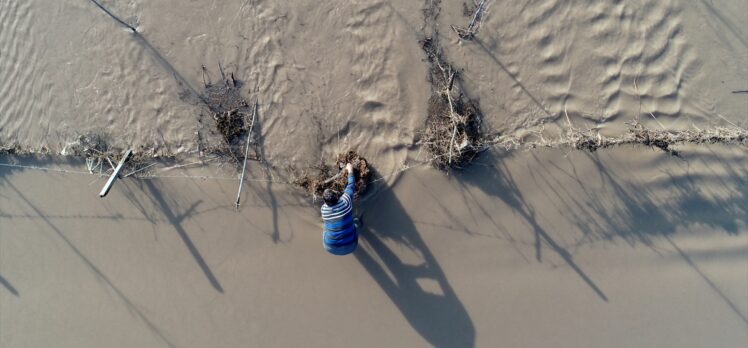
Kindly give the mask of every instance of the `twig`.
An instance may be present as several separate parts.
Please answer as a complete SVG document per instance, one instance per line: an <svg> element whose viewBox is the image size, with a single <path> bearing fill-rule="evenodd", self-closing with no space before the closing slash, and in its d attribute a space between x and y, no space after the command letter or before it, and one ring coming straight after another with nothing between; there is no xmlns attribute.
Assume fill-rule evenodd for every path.
<svg viewBox="0 0 748 348"><path fill-rule="evenodd" d="M572 130L575 128L573 127L568 114L567 111L566 103L564 103L564 113L568 124L570 129Z"/></svg>
<svg viewBox="0 0 748 348"><path fill-rule="evenodd" d="M451 166L452 162L452 158L455 138L456 138L458 125L455 119L455 113L453 103L451 96L451 88L453 85L454 78L455 76L455 72L451 70L451 65L450 68L450 76L449 81L448 88L445 93L446 93L450 109L450 118L453 124L453 130L450 143L448 162Z"/></svg>
<svg viewBox="0 0 748 348"><path fill-rule="evenodd" d="M325 185L338 179L346 172L344 169L341 169L337 174L330 178L324 181L323 184ZM354 166L354 168L359 166L360 160L356 160L350 163Z"/></svg>
<svg viewBox="0 0 748 348"><path fill-rule="evenodd" d="M481 0L476 9L470 22L466 28L460 28L453 25L450 27L453 29L460 39L467 40L471 40L476 34L481 22L482 16L486 9L487 0Z"/></svg>
<svg viewBox="0 0 748 348"><path fill-rule="evenodd" d="M717 112L717 116L721 118L725 121L729 123L731 125L744 131L746 131L746 129L737 125L726 118L722 115L718 113Z"/></svg>
<svg viewBox="0 0 748 348"><path fill-rule="evenodd" d="M158 163L153 163L149 165L142 168L129 173L124 176L125 178L140 172L144 171L144 170L149 168L157 164Z"/></svg>
<svg viewBox="0 0 748 348"><path fill-rule="evenodd" d="M657 119L653 113L648 111L648 112L653 119L658 123L663 130L667 130L666 129L662 123Z"/></svg>
<svg viewBox="0 0 748 348"><path fill-rule="evenodd" d="M254 104L252 118L248 134L247 136L245 153L243 167L239 185L239 187L235 204L236 209L238 210L240 204L240 200L246 168L247 156L253 127L255 120L258 102L257 99Z"/></svg>
<svg viewBox="0 0 748 348"><path fill-rule="evenodd" d="M108 156L106 158L112 169L115 169L116 168L114 164L112 162Z"/></svg>

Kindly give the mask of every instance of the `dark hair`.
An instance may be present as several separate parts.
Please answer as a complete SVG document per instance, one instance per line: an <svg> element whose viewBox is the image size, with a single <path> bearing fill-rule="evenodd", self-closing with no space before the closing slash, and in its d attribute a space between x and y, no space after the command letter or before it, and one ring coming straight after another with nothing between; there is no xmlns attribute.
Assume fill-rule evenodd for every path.
<svg viewBox="0 0 748 348"><path fill-rule="evenodd" d="M323 194L323 199L326 205L331 206L332 206L338 203L339 197L338 193L337 192L333 190L328 188L327 190L326 188Z"/></svg>

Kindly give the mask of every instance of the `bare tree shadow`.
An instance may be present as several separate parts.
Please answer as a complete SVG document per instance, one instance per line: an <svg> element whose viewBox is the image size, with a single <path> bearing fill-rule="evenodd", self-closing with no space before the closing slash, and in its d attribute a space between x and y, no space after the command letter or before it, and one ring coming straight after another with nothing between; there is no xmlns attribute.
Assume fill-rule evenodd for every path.
<svg viewBox="0 0 748 348"><path fill-rule="evenodd" d="M186 210L182 213L178 215L174 213L169 205L164 198L162 193L156 188L152 180L144 180L144 184L148 191L149 195L160 208L164 215L177 232L182 240L185 244L200 268L210 283L218 292L223 293L224 291L218 280L215 276L197 248L194 244L181 223L189 217L202 202L201 200L194 203Z"/></svg>
<svg viewBox="0 0 748 348"><path fill-rule="evenodd" d="M673 248L677 251L679 255L705 282L728 306L747 326L748 324L748 317L742 313L736 304L713 282L679 246L669 237L665 236L665 238Z"/></svg>
<svg viewBox="0 0 748 348"><path fill-rule="evenodd" d="M9 292L17 297L21 296L19 294L19 293L13 285L5 278L0 273L0 284L2 284Z"/></svg>
<svg viewBox="0 0 748 348"><path fill-rule="evenodd" d="M472 321L463 305L451 287L438 262L420 236L414 224L391 189L386 188L379 191L377 196L366 203L364 220L367 224L360 232L361 244L354 255L392 301L415 330L432 345L438 347L471 347L475 345L475 329ZM421 264L408 264L386 242L395 242L407 248L419 257ZM434 289L424 289L425 285Z"/></svg>
<svg viewBox="0 0 748 348"><path fill-rule="evenodd" d="M714 292L744 323L748 325L748 317L738 307L698 266L671 238L678 226L702 225L720 228L731 235L738 235L737 224L733 219L744 219L748 213L748 189L743 178L735 174L731 164L725 163L726 171L730 175L729 180L738 183L738 190L733 190L733 195L729 199L714 201L702 197L696 181L688 174L679 177L667 172L668 182L675 192L679 193L678 198L670 200L669 204L664 207L652 198L648 191L639 187L628 187L625 181L606 167L597 157L587 154L606 183L610 185L623 206L612 214L601 208L592 211L610 221L621 222L608 227L609 233L627 240L631 243L638 241L646 245L652 245L652 238L664 238L690 268L696 272Z"/></svg>
<svg viewBox="0 0 748 348"><path fill-rule="evenodd" d="M476 37L472 39L486 54L498 66L512 79L515 83L534 103L539 108L545 113L547 117L555 118L555 117L532 92L530 92L514 73L512 73L492 51L487 47L483 41Z"/></svg>
<svg viewBox="0 0 748 348"><path fill-rule="evenodd" d="M129 299L112 281L67 238L64 233L48 220L42 211L38 208L19 190L11 182L6 179L6 183L38 216L38 218L51 228L64 242L83 262L94 274L98 280L103 281L109 288L113 290L124 303L128 310L143 322L147 326L149 330L170 347L176 347L152 321L140 310L138 306Z"/></svg>
<svg viewBox="0 0 748 348"><path fill-rule="evenodd" d="M605 164L601 159L602 153L590 154L585 152L568 159L571 169L567 170L552 161L545 162L533 155L536 162L527 172L549 201L561 201L564 205L556 207L576 230L582 233L580 240L574 247L587 243L602 242L617 239L625 241L633 247L641 244L659 253L656 241L665 240L688 266L696 272L714 292L744 322L748 324L747 316L738 307L698 266L685 251L681 250L672 239L679 227L708 226L716 230L720 229L731 235L738 235L739 226L745 226L748 213L748 180L744 180L744 173L734 168L739 161L722 161L716 153L703 158L693 155L688 160L702 159L706 161L704 167L711 168L715 162L723 162L718 170L711 175L674 172L667 167L661 170L661 183L653 182L647 185L629 180L636 175ZM542 241L559 254L602 299L606 297L593 281L573 262L571 253L553 240L537 221L535 210L525 201L499 154L485 155L493 163L485 166L477 166L456 174L463 181L479 188L488 194L499 197L532 227L536 238L536 255L540 255ZM588 162L598 175L605 194L603 198L597 191L587 189L590 183L578 175L576 165ZM715 197L702 189L721 186L731 194L726 197ZM664 201L650 186L667 184L668 198ZM559 180L559 176L567 176L567 180Z"/></svg>
<svg viewBox="0 0 748 348"><path fill-rule="evenodd" d="M256 157L260 162L263 167L266 181L265 186L265 194L267 194L268 199L267 204L270 208L272 213L273 232L272 233L272 241L277 244L282 242L280 234L279 221L278 201L273 191L273 185L271 172L266 157L264 144L263 125L260 108L258 107L253 131L257 135L255 139L254 149Z"/></svg>
<svg viewBox="0 0 748 348"><path fill-rule="evenodd" d="M183 98L190 96L202 102L207 105L207 103L201 94L196 91L192 86L158 50L152 46L148 40L135 28L117 16L101 4L96 0L88 0L116 22L129 30L137 43L141 45L164 70L173 76L178 85L182 90L180 94Z"/></svg>
<svg viewBox="0 0 748 348"><path fill-rule="evenodd" d="M481 167L474 167L469 170L455 173L461 183L463 182L477 187L489 195L499 198L527 223L532 227L535 242L536 260L542 263L542 244L544 243L564 260L569 267L580 277L601 300L608 302L608 298L602 290L584 271L574 260L571 253L554 240L546 230L541 227L537 220L534 208L526 202L516 183L504 164L500 160L498 164Z"/></svg>

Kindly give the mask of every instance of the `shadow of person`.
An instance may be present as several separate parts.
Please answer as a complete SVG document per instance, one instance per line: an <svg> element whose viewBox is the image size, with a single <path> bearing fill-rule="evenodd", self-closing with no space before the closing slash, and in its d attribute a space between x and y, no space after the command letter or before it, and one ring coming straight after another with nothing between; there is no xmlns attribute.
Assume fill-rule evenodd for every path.
<svg viewBox="0 0 748 348"><path fill-rule="evenodd" d="M390 188L386 188L378 191L376 196L363 203L365 225L360 231L359 247L354 254L357 259L397 307L409 323L423 338L435 347L473 347L475 342L475 328L466 310L451 287L437 261L420 236L414 224ZM393 242L409 248L408 259L412 259L411 254L416 254L419 260L415 263L404 260L402 248L392 249Z"/></svg>

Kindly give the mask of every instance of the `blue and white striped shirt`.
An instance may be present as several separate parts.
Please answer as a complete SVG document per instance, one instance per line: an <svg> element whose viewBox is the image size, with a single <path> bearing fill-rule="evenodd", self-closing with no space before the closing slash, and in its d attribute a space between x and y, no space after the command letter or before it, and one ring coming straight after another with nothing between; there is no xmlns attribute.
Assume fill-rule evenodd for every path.
<svg viewBox="0 0 748 348"><path fill-rule="evenodd" d="M352 198L355 187L355 178L353 174L349 172L348 183L343 194L339 199L338 203L331 207L324 203L321 209L321 213L324 224L323 237L323 243L326 250L331 253L337 255L346 255L356 250L358 238L356 228L354 224L353 213Z"/></svg>

